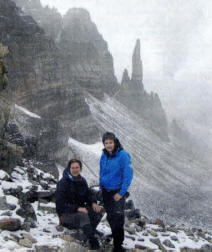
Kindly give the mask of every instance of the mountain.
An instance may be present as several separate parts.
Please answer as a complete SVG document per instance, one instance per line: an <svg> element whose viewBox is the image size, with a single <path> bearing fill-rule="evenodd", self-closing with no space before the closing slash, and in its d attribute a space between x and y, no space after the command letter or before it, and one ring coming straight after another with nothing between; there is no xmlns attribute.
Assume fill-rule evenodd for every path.
<svg viewBox="0 0 212 252"><path fill-rule="evenodd" d="M10 53L4 58L8 69L9 84L7 90L12 98L8 98L12 105L8 117L4 122L4 140L16 146L20 146L23 151L22 162L37 163L42 170L52 172L57 178L69 158L75 156L80 157L83 161L83 172L90 182L97 179L99 172L99 159L102 150L101 139L102 131L113 131L119 138L125 149L131 154L134 171L134 179L130 192L136 204L146 216L159 217L168 223L181 222L209 227L211 226L210 204L212 201L210 176L211 172L208 165L203 160L199 161L194 153L183 151L180 138L176 131L176 124L172 134L168 134L166 117L159 98L157 94L148 94L144 89L142 63L140 56L140 44L139 39L136 43L132 61L133 69L131 78L124 72L122 83L118 85L114 74L112 57L108 51L107 44L99 33L88 12L82 9L70 9L62 19L62 27L57 38L53 36L44 29L40 19L40 24L22 9L17 7L11 0L0 0L0 41L9 47ZM40 7L39 0L32 2ZM7 167L3 167L6 171L11 172Z"/></svg>
<svg viewBox="0 0 212 252"><path fill-rule="evenodd" d="M66 78L70 81L78 83L81 87L95 96L102 99L104 91L112 96L118 88L117 80L114 74L113 59L110 53L106 42L98 31L96 26L92 21L89 14L85 9L79 8L71 8L63 18L55 9L51 9L48 7L42 7L40 0L33 1L25 0L15 0L16 4L26 13L32 16L36 21L55 42L60 50L62 60L61 61L63 72L67 75Z"/></svg>
<svg viewBox="0 0 212 252"><path fill-rule="evenodd" d="M1 30L0 39L4 44L8 46L10 52L4 60L9 71L9 89L13 98L13 102L40 116L43 120L38 123L33 135L37 140L37 158L41 160L52 160L64 163L70 155L66 145L69 137L71 136L81 141L90 142L95 142L97 138L96 135L97 129L93 122L88 106L85 101L85 97L84 92L77 81L69 78L69 73L64 65L66 65L60 50L53 40L53 39L46 35L43 29L39 27L32 17L25 14L11 1L4 0L0 2L0 26ZM20 124L20 128L24 128ZM14 112L13 117L16 117Z"/></svg>
<svg viewBox="0 0 212 252"><path fill-rule="evenodd" d="M126 69L124 71L121 83L121 86L119 90L116 94L116 98L122 103L127 106L127 108L135 113L140 117L145 119L148 124L148 128L152 130L161 137L164 141L169 141L168 132L168 125L165 112L162 107L160 99L157 93L153 93L149 94L145 91L143 83L143 68L140 53L140 40L137 39L132 58L132 74L131 78L130 78Z"/></svg>

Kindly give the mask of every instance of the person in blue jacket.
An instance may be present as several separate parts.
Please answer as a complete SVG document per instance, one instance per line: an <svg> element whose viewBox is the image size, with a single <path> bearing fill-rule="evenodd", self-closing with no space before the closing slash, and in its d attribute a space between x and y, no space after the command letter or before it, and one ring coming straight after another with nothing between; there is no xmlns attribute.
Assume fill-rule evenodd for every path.
<svg viewBox="0 0 212 252"><path fill-rule="evenodd" d="M63 173L62 179L57 183L56 196L56 210L60 220L60 224L70 229L76 229L81 228L88 239L90 244L90 249L99 249L99 243L95 235L97 232L96 228L100 221L103 215L102 208L98 205L95 197L89 188L85 178L81 176L82 164L80 160L76 159L71 159L68 164Z"/></svg>
<svg viewBox="0 0 212 252"><path fill-rule="evenodd" d="M125 217L124 213L125 203L125 195L132 181L133 175L133 171L131 166L131 162L130 155L124 150L119 141L117 137L111 132L107 132L103 134L102 140L104 147L103 152L100 161L100 188L102 192L104 207L107 214L107 219L111 228L112 232L114 248L113 251L116 252L125 251L122 245L124 238L124 223Z"/></svg>

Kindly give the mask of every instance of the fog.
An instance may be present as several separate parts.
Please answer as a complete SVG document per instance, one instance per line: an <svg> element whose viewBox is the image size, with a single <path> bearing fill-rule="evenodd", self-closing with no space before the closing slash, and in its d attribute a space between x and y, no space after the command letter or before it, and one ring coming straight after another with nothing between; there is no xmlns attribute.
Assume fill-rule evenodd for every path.
<svg viewBox="0 0 212 252"><path fill-rule="evenodd" d="M144 70L144 86L148 91L152 90L159 93L163 104L170 120L174 117L182 121L191 128L194 134L199 134L204 138L211 134L212 122L212 88L211 84L212 76L212 45L212 2L208 0L131 0L130 2L123 0L56 0L40 0L44 5L55 6L63 15L69 8L76 7L82 7L88 10L99 31L108 43L109 49L113 56L115 72L120 82L124 68L127 68L131 73L131 58L136 39L140 37L141 43L141 54ZM210 141L208 136L206 141Z"/></svg>

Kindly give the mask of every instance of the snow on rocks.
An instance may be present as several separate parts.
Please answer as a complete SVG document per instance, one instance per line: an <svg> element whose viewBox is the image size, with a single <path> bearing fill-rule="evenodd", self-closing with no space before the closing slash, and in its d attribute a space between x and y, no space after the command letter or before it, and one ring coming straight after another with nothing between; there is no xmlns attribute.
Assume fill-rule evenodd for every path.
<svg viewBox="0 0 212 252"><path fill-rule="evenodd" d="M81 230L70 230L59 225L58 218L55 211L55 196L56 180L52 175L43 172L30 163L25 167L16 167L10 175L0 172L0 252L14 251L27 252L25 251L36 252L41 252L45 251L54 252L77 251L82 252L87 251L87 244L86 239ZM136 209L132 199L127 199L125 211L126 213L124 246L128 252L132 251L136 252L143 251L174 251L185 252L212 251L212 233L196 228L187 228L184 226L166 226L161 219L152 220L142 215L139 209ZM112 243L111 230L108 224L105 214L97 229L104 234L98 236L101 244L102 251L113 251ZM93 186L92 190L96 195L98 200L102 205L102 198L97 186Z"/></svg>
<svg viewBox="0 0 212 252"><path fill-rule="evenodd" d="M0 170L0 180L8 180L9 178L9 174L2 170Z"/></svg>
<svg viewBox="0 0 212 252"><path fill-rule="evenodd" d="M25 114L29 116L35 118L40 119L42 118L38 115L30 111L23 107L19 106L16 104L15 103L15 108L19 110Z"/></svg>

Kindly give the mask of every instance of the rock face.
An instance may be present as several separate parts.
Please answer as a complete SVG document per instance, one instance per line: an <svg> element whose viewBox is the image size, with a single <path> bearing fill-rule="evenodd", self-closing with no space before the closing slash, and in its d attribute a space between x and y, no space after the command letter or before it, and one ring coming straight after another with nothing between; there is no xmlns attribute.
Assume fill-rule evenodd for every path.
<svg viewBox="0 0 212 252"><path fill-rule="evenodd" d="M69 10L63 19L63 28L59 45L63 54L63 62L65 63L64 67L69 75L68 78L78 83L81 87L89 92L96 97L99 98L103 97L104 92L112 96L117 89L118 86L113 67L113 60L111 54L109 53L107 44L97 30L96 25L91 20L89 13L83 9L74 8Z"/></svg>
<svg viewBox="0 0 212 252"><path fill-rule="evenodd" d="M120 89L119 90L116 95L117 99L131 110L141 117L145 119L148 123L148 127L163 139L163 140L168 141L168 133L166 116L161 104L160 98L159 98L158 94L152 92L149 94L144 90L143 81L143 70L142 63L140 55L140 42L141 41L137 40L134 50L132 58L132 73L131 80L126 69L124 71Z"/></svg>
<svg viewBox="0 0 212 252"><path fill-rule="evenodd" d="M72 32L72 25L77 25L75 19L80 20L81 14L77 10L72 19L72 12L66 15L65 28L60 43L61 47L65 46L64 39L70 38L71 47L70 52L62 53L62 50L55 44L54 40L46 35L43 29L39 27L32 17L26 15L11 1L4 0L0 2L0 30L1 28L0 41L9 46L10 54L5 58L5 62L9 71L8 75L10 82L9 89L13 96L13 100L19 105L38 115L42 120L35 120L33 117L28 119L31 126L31 132L30 137L36 138L36 158L40 160L51 160L64 164L70 156L70 151L67 146L68 138L71 137L83 142L92 143L96 141L98 136L98 131L85 100L87 91L94 92L98 89L95 96L100 96L100 89L105 82L103 77L99 74L105 71L95 72L93 68L88 71L84 68L85 72L81 71L80 61L85 66L93 57L93 53L87 57L79 52L84 45L86 49L85 54L91 52L93 47L97 66L101 62L101 58L106 52L106 43L102 40L100 34L97 43L102 51L102 55L98 54L97 50L93 45L87 47L82 41L86 40L83 36L81 43L77 48L71 38L74 37L69 34L69 28ZM23 132L23 128L26 128L25 121L18 119L16 115L20 114L16 109L10 119L12 123L17 122L18 129L26 141L28 131ZM112 56L105 56L106 59L111 59L108 65L108 69L113 73L112 61ZM93 74L89 80L85 78L81 78L84 74L89 77L89 71ZM108 86L109 90L115 82L115 78L113 83L109 82ZM87 26L95 27L92 23ZM32 2L39 5L39 1ZM74 76L74 69L78 68ZM10 130L10 135L15 133ZM88 83L88 87L82 87ZM89 21L87 16L85 22ZM88 46L91 41L87 41ZM76 80L76 75L80 77ZM99 84L99 89L95 86ZM108 72L104 73L107 77Z"/></svg>
<svg viewBox="0 0 212 252"><path fill-rule="evenodd" d="M5 77L4 72L1 68L0 73L0 167L1 169L6 171L11 172L14 167L21 161L23 151L21 147L16 145L9 142L5 138L6 130L6 126L9 120L12 104L11 92L8 91L8 89L7 84L5 87ZM0 46L0 54L2 58L4 55L4 48L1 43ZM4 63L1 59L1 66L3 69Z"/></svg>
<svg viewBox="0 0 212 252"><path fill-rule="evenodd" d="M49 8L47 5L44 9L41 4L40 0L35 0L31 1L27 0L14 0L17 6L21 7L22 11L33 17L36 21L44 30L46 34L53 38L55 42L59 39L60 35L60 32L62 28L62 17L60 13L54 8Z"/></svg>
<svg viewBox="0 0 212 252"><path fill-rule="evenodd" d="M79 84L82 88L99 98L102 98L104 92L113 95L118 88L117 80L114 74L113 63L113 59L108 49L107 43L103 39L96 26L92 21L89 14L85 9L79 8L74 8L69 10L63 18L56 9L47 7L42 7L40 0L33 1L25 0L15 0L15 2L24 12L33 17L36 21L52 39L53 39L60 49L62 59L61 62L63 71L69 81L72 81Z"/></svg>

